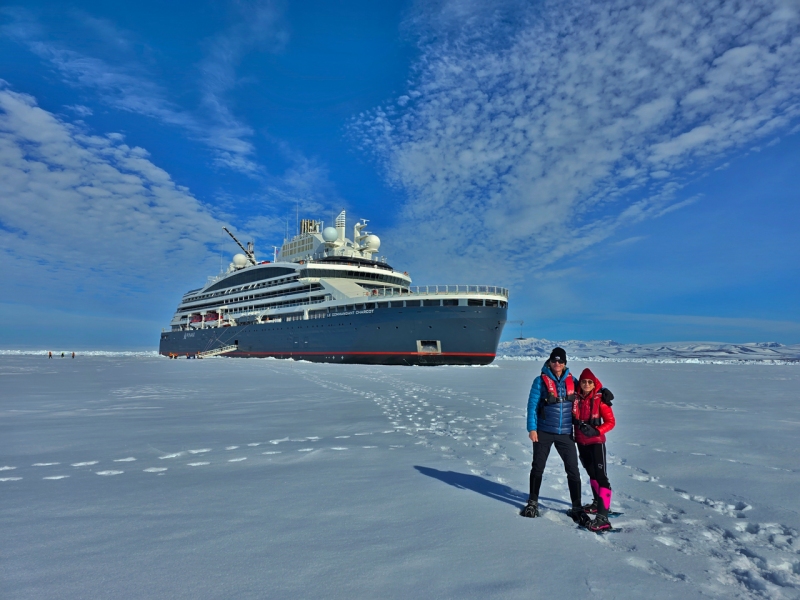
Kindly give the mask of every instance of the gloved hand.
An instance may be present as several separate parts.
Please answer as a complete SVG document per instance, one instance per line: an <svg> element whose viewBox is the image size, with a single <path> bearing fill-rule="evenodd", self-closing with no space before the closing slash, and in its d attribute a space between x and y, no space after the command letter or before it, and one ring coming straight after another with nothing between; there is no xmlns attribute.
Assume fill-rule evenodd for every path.
<svg viewBox="0 0 800 600"><path fill-rule="evenodd" d="M594 437L598 437L600 434L599 430L593 426L587 423L588 422L581 421L578 426L579 429L583 435L590 438Z"/></svg>
<svg viewBox="0 0 800 600"><path fill-rule="evenodd" d="M601 389L602 401L609 406L612 406L612 401L614 398L613 392L606 388Z"/></svg>

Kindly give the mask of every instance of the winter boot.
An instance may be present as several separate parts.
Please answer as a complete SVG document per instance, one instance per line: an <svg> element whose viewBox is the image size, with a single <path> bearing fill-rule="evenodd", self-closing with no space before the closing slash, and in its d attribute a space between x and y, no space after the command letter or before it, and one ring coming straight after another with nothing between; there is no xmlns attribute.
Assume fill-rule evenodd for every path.
<svg viewBox="0 0 800 600"><path fill-rule="evenodd" d="M598 514L596 518L590 523L584 526L589 530L596 533L611 530L612 528L607 516L605 515Z"/></svg>
<svg viewBox="0 0 800 600"><path fill-rule="evenodd" d="M565 513L576 523L580 523L581 516L585 514L581 506L574 506Z"/></svg>
<svg viewBox="0 0 800 600"><path fill-rule="evenodd" d="M536 500L529 499L526 505L522 510L520 514L524 517L533 518L539 517L540 515L538 507L538 501Z"/></svg>
<svg viewBox="0 0 800 600"><path fill-rule="evenodd" d="M590 514L596 514L598 511L598 507L599 503L596 497L591 503L583 506L583 512Z"/></svg>

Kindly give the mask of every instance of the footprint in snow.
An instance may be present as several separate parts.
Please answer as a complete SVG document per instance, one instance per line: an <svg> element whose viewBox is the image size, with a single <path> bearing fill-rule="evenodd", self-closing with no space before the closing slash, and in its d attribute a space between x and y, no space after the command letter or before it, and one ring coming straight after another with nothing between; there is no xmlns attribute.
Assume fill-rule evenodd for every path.
<svg viewBox="0 0 800 600"><path fill-rule="evenodd" d="M688 579L685 575L673 572L667 569L655 561L636 557L629 557L626 562L633 567L643 570L651 574L658 575L672 581L687 581Z"/></svg>

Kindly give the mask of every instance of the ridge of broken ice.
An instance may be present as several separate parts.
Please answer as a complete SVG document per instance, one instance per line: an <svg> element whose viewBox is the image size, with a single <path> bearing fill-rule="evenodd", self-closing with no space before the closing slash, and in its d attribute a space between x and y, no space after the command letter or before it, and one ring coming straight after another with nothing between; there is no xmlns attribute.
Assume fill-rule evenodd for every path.
<svg viewBox="0 0 800 600"><path fill-rule="evenodd" d="M642 344L624 344L610 340L581 341L577 340L550 340L539 338L526 338L500 343L497 353L498 358L510 360L546 360L554 346L564 347L570 357L599 362L621 362L719 364L800 364L800 345L785 345L775 342L733 343L705 342L681 342Z"/></svg>

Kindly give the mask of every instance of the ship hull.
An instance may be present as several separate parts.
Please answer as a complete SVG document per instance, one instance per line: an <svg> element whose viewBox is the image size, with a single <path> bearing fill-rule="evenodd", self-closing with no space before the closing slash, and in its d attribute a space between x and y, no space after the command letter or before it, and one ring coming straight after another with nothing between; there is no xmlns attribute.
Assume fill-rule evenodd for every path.
<svg viewBox="0 0 800 600"><path fill-rule="evenodd" d="M164 332L161 336L159 351L161 355L193 356L197 353L235 344L236 349L223 355L231 357L270 357L318 362L407 365L484 365L493 362L506 318L507 309L496 307L466 307L460 306L371 309L339 314L322 318L283 322Z"/></svg>

